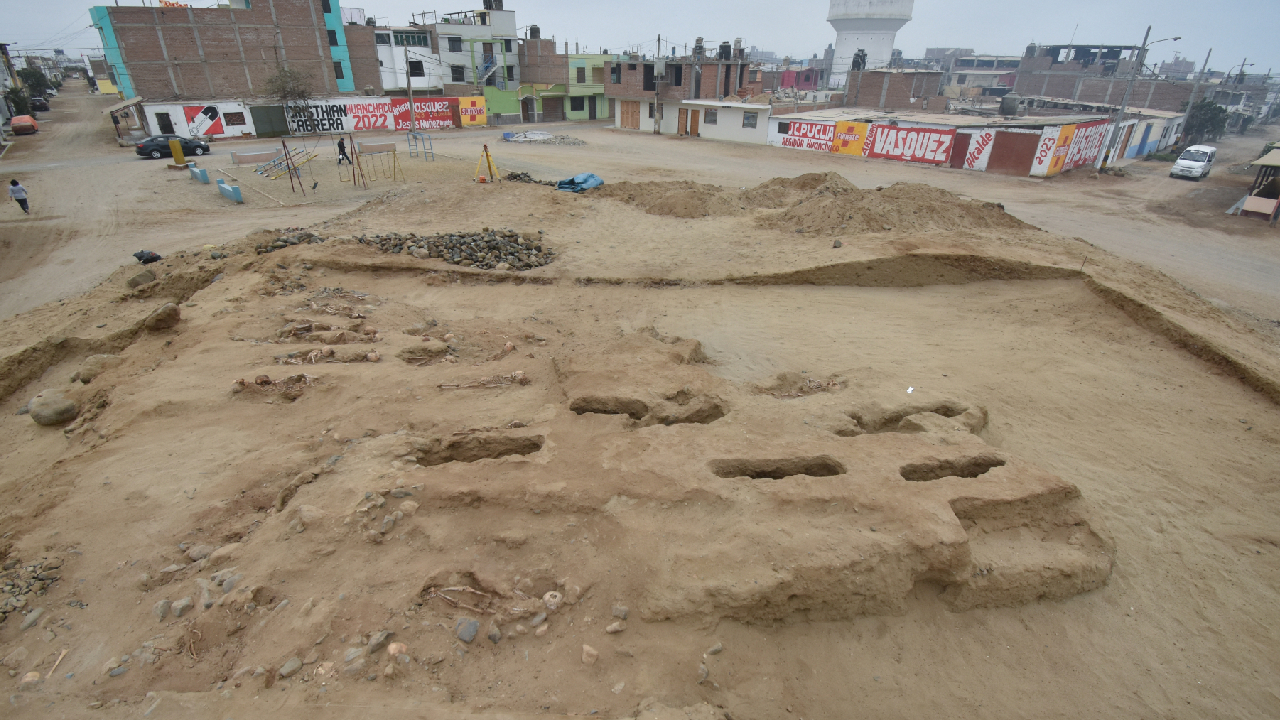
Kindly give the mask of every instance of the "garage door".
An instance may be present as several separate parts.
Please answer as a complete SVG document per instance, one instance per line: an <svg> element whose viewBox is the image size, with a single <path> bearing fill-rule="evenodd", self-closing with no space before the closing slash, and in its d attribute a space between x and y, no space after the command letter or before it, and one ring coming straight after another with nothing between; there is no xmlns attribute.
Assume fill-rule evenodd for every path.
<svg viewBox="0 0 1280 720"><path fill-rule="evenodd" d="M1029 175L1041 136L1040 133L1016 133L997 130L985 172L1024 177Z"/></svg>
<svg viewBox="0 0 1280 720"><path fill-rule="evenodd" d="M563 98L543 98L543 120L547 122L564 121L565 119Z"/></svg>
<svg viewBox="0 0 1280 720"><path fill-rule="evenodd" d="M263 138L279 137L289 133L283 106L251 106L250 111L256 135Z"/></svg>

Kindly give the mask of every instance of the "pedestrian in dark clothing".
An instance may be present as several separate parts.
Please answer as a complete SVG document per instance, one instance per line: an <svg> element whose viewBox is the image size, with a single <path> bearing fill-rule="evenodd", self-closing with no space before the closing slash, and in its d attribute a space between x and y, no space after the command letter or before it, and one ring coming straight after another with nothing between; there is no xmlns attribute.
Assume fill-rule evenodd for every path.
<svg viewBox="0 0 1280 720"><path fill-rule="evenodd" d="M340 138L337 145L338 149L338 163L340 166L344 158L348 164L353 164L346 151L345 140Z"/></svg>
<svg viewBox="0 0 1280 720"><path fill-rule="evenodd" d="M12 179L8 190L9 196L15 200L23 210L25 214L30 214L29 209L27 193L26 189L16 179Z"/></svg>

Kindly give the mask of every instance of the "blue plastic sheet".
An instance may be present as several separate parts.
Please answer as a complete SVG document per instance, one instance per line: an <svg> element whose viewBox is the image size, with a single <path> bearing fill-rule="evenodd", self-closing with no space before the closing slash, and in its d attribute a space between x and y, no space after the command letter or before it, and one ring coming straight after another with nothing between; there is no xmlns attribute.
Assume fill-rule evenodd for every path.
<svg viewBox="0 0 1280 720"><path fill-rule="evenodd" d="M559 190L569 191L579 193L585 190L600 186L604 184L603 180L594 174L588 173L583 173L566 180L559 181L555 187Z"/></svg>

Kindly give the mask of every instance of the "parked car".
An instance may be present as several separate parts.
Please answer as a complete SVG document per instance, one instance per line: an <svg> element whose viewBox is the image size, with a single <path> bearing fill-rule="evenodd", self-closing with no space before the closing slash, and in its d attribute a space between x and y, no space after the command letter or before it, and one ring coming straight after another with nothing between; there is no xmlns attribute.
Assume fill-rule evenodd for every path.
<svg viewBox="0 0 1280 720"><path fill-rule="evenodd" d="M210 148L207 143L174 135L158 135L149 137L136 145L136 154L140 156L146 156L156 159L172 156L169 145L170 140L176 140L180 142L183 153L200 156L210 152Z"/></svg>
<svg viewBox="0 0 1280 720"><path fill-rule="evenodd" d="M30 134L36 134L39 130L38 125L34 118L29 115L20 115L12 118L10 122L10 129L15 135Z"/></svg>
<svg viewBox="0 0 1280 720"><path fill-rule="evenodd" d="M1187 148L1176 161L1170 172L1170 177L1189 177L1198 180L1209 175L1216 155L1216 148L1204 145L1196 145Z"/></svg>
<svg viewBox="0 0 1280 720"><path fill-rule="evenodd" d="M29 102L31 110L36 111L48 111L51 109L47 99L43 97L36 96L31 98Z"/></svg>

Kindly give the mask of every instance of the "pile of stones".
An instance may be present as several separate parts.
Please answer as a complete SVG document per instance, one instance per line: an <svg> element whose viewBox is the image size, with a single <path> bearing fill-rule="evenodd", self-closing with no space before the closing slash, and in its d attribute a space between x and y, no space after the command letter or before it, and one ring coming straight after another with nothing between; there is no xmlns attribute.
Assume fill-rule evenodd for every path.
<svg viewBox="0 0 1280 720"><path fill-rule="evenodd" d="M528 172L510 172L504 179L508 181L546 185L546 186L555 187L556 183L551 181L540 181L535 179Z"/></svg>
<svg viewBox="0 0 1280 720"><path fill-rule="evenodd" d="M534 140L525 140L530 144L542 144L571 146L580 146L588 144L584 141L567 135L554 135L553 137Z"/></svg>
<svg viewBox="0 0 1280 720"><path fill-rule="evenodd" d="M542 243L542 230L537 236L523 235L513 230L484 228L481 232L437 234L427 237L419 237L412 233L406 234L393 233L385 235L361 236L359 242L373 246L384 252L399 254L410 254L420 259L437 258L455 265L485 269L520 271L541 267L553 261L556 254Z"/></svg>
<svg viewBox="0 0 1280 720"><path fill-rule="evenodd" d="M323 243L328 239L303 229L297 229L293 232L287 232L278 236L275 240L269 243L261 243L256 246L256 254L266 254L295 245L313 243Z"/></svg>
<svg viewBox="0 0 1280 720"><path fill-rule="evenodd" d="M37 596L43 596L47 588L61 577L57 571L62 565L62 559L47 558L37 562L24 565L14 559L6 562L0 575L0 622L4 622L10 614L19 614L26 610L29 602Z"/></svg>

